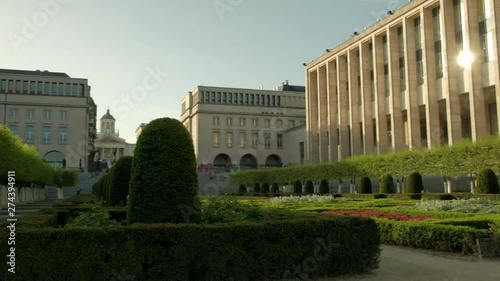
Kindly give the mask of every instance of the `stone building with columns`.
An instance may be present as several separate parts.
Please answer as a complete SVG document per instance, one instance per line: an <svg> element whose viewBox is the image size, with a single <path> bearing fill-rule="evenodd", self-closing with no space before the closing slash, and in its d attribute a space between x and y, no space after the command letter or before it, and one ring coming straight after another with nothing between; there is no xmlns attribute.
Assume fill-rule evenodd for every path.
<svg viewBox="0 0 500 281"><path fill-rule="evenodd" d="M475 139L499 134L500 90L499 58L500 28L500 0L414 0L395 11L388 11L387 16L363 31L355 32L347 41L332 49L327 49L323 55L306 64L307 154L308 162L315 163L341 160L353 155L374 153L379 154L414 148L435 147L444 144L452 145L465 138Z"/></svg>
<svg viewBox="0 0 500 281"><path fill-rule="evenodd" d="M96 144L97 154L94 161L99 160L106 163L112 164L120 158L124 156L133 156L135 145L127 143L125 139L119 137L119 131L115 131L115 124L116 120L110 113L108 108L106 114L101 117L100 122L100 131L97 135Z"/></svg>

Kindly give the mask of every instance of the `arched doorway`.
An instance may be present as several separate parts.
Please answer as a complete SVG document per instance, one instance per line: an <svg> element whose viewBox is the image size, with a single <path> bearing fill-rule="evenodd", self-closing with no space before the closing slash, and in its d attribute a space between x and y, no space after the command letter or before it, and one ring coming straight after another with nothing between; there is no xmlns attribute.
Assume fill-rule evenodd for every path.
<svg viewBox="0 0 500 281"><path fill-rule="evenodd" d="M219 154L214 158L213 165L215 167L223 168L225 170L230 169L228 168L232 165L231 158L226 154Z"/></svg>
<svg viewBox="0 0 500 281"><path fill-rule="evenodd" d="M54 150L49 152L44 155L43 159L53 167L56 168L63 168L64 164L64 156L61 152L57 151Z"/></svg>
<svg viewBox="0 0 500 281"><path fill-rule="evenodd" d="M240 169L246 169L257 168L257 161L255 157L251 154L247 154L243 156L242 157L240 160Z"/></svg>
<svg viewBox="0 0 500 281"><path fill-rule="evenodd" d="M274 154L270 155L266 158L265 165L267 167L281 167L282 165L281 159L278 155Z"/></svg>

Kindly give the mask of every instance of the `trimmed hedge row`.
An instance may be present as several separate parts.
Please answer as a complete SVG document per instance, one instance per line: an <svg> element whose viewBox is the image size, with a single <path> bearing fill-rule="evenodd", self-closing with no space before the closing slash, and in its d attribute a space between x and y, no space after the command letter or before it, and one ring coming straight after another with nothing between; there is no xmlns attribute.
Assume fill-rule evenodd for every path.
<svg viewBox="0 0 500 281"><path fill-rule="evenodd" d="M380 239L375 222L370 219L333 216L310 215L306 217L286 220L257 223L243 222L237 223L205 225L181 224L139 224L123 227L104 229L87 228L83 229L19 229L16 234L16 275L3 270L0 274L0 280L20 280L59 281L74 280L89 281L110 280L127 278L137 280L211 280L262 280L268 278L296 278L301 275L324 276L365 273L378 267L380 248ZM0 251L8 253L8 243L1 243ZM7 240L7 233L1 232L0 239Z"/></svg>
<svg viewBox="0 0 500 281"><path fill-rule="evenodd" d="M415 221L403 222L390 220L376 219L377 225L380 232L382 243L426 249L431 249L439 251L458 252L465 254L477 253L475 238L489 237L490 235L487 229L474 229L476 228L460 225L451 225L421 221Z"/></svg>
<svg viewBox="0 0 500 281"><path fill-rule="evenodd" d="M231 182L239 184L251 184L257 182L272 182L315 181L325 179L338 179L336 180L359 178L365 176L378 179L384 175L391 174L396 177L405 177L418 170L421 174L431 176L443 176L447 177L472 173L478 173L482 170L490 168L500 172L500 138L496 136L474 142L467 140L453 146L444 146L431 149L418 149L387 154L378 156L370 155L355 156L339 162L294 166L276 169L267 169L253 170L231 173Z"/></svg>
<svg viewBox="0 0 500 281"><path fill-rule="evenodd" d="M462 199L479 198L483 198L491 200L500 200L500 194L482 194L462 193L423 193L422 195L422 199L425 200L447 200Z"/></svg>

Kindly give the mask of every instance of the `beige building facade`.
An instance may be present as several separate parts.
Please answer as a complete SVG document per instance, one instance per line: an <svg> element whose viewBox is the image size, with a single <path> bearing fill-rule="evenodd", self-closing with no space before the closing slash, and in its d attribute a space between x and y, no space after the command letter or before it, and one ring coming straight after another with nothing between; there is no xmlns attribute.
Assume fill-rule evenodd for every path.
<svg viewBox="0 0 500 281"><path fill-rule="evenodd" d="M285 134L288 130L305 124L305 100L304 87L290 85L286 81L283 85L272 90L230 88L199 86L185 96L182 101L182 108L181 121L192 135L195 151L200 169L209 169L213 167L228 171L262 167L279 167L285 165L301 164L297 157L290 157L294 155L299 155L299 143L287 143Z"/></svg>
<svg viewBox="0 0 500 281"><path fill-rule="evenodd" d="M6 126L26 143L35 146L41 157L55 167L78 168L83 170L87 168L95 137L95 118L96 106L90 95L91 88L88 84L87 79L71 78L67 74L47 71L32 71L0 69L0 123Z"/></svg>
<svg viewBox="0 0 500 281"><path fill-rule="evenodd" d="M499 130L500 92L499 58L500 28L500 2L491 0L415 0L395 11L388 11L388 15L363 31L354 33L349 40L332 49L328 49L325 54L306 65L307 126L308 152L306 158L312 163L336 161L355 155L372 153L379 154L408 149L426 147L430 148L445 144L454 144L465 138L476 139L498 134Z"/></svg>

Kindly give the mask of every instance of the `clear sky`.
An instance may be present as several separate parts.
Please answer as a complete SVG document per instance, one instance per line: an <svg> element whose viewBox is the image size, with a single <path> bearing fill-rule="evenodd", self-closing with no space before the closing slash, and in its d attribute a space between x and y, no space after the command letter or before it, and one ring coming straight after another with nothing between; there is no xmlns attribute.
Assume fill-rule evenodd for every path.
<svg viewBox="0 0 500 281"><path fill-rule="evenodd" d="M305 73L302 64L318 57L328 48L332 48L348 39L354 31L360 31L386 15L387 11L406 4L406 0L180 0L0 0L0 68L64 72L72 77L87 78L92 88L91 94L98 106L98 119L102 116L108 107L117 120L120 136L135 144L135 130L139 124L161 117L180 118L181 98L198 85L249 88L257 88L260 84L266 89L271 89L286 80L295 85L305 85Z"/></svg>

